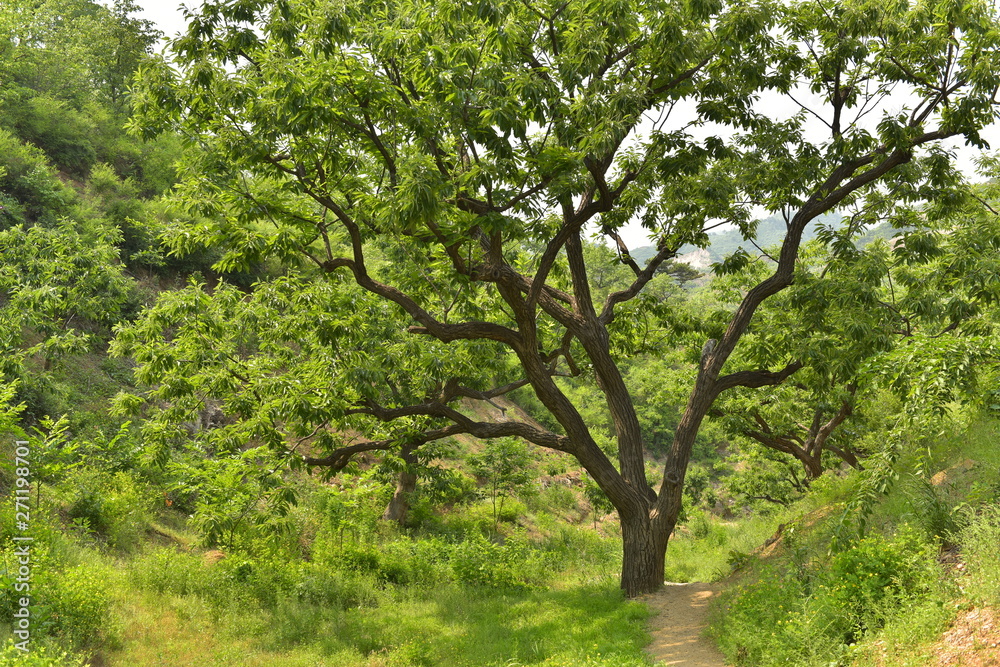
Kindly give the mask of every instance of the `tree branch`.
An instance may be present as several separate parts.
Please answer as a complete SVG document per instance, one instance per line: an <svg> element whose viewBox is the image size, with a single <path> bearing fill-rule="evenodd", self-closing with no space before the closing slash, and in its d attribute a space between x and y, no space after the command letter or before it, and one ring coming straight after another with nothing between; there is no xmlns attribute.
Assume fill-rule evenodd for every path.
<svg viewBox="0 0 1000 667"><path fill-rule="evenodd" d="M614 321L614 307L635 297L655 275L657 269L663 262L676 256L676 249L662 248L654 257L650 259L645 268L638 273L635 281L626 289L610 294L607 298L599 319L605 326Z"/></svg>
<svg viewBox="0 0 1000 667"><path fill-rule="evenodd" d="M793 361L780 371L774 372L765 370L741 371L717 378L714 389L716 395L728 389L738 386L753 388L776 385L780 384L797 371L804 365L799 361Z"/></svg>

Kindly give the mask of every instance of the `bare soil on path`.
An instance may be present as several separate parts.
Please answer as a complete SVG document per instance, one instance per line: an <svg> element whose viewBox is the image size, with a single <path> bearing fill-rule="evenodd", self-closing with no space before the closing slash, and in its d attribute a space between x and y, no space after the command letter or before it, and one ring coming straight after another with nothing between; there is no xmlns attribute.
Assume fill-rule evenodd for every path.
<svg viewBox="0 0 1000 667"><path fill-rule="evenodd" d="M712 642L701 635L707 626L707 613L710 599L718 592L711 584L702 583L677 584L668 582L661 591L639 598L649 606L653 614L649 620L649 631L653 640L646 649L659 665L686 667L726 667L725 659Z"/></svg>

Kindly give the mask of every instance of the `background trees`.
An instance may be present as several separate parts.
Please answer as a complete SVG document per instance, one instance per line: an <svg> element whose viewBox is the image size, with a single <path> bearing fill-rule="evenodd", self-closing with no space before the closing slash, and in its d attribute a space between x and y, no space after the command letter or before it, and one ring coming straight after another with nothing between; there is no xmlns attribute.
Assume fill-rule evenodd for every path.
<svg viewBox="0 0 1000 667"><path fill-rule="evenodd" d="M978 188L953 205L947 216L910 218L905 229L892 228L891 239L861 245L858 230L826 228L805 255L796 284L764 307L747 333L743 354L764 367L776 362L772 356L796 348L795 357L805 360L794 380L762 392L734 391L714 408L730 432L797 459L803 467L803 481L815 480L832 461L862 467L862 457L873 445L862 438L882 416L872 413L885 392L897 394L902 410L912 418L939 416L951 406L975 399L978 383L995 364L994 325L990 312L995 305L997 228L987 189ZM768 266L763 254L736 275L713 283L723 299L738 293Z"/></svg>

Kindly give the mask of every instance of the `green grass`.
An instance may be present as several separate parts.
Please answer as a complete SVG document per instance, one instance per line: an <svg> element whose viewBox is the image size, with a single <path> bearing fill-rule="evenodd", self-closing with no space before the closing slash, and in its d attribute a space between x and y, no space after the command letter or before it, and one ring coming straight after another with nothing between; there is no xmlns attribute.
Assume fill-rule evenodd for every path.
<svg viewBox="0 0 1000 667"><path fill-rule="evenodd" d="M205 587L204 595L146 591L130 609L134 619L121 650L112 654L112 664L140 666L158 664L149 647L158 646L165 659L193 660L191 641L199 631L211 638L201 653L217 665L295 665L311 659L315 665L539 665L584 664L617 666L649 664L641 648L649 641L643 627L647 612L643 604L624 601L615 581L596 584L517 592L500 592L494 589L450 585L436 588L373 589L373 595L361 604L343 609L282 596L271 606L253 608L244 600L219 607Z"/></svg>

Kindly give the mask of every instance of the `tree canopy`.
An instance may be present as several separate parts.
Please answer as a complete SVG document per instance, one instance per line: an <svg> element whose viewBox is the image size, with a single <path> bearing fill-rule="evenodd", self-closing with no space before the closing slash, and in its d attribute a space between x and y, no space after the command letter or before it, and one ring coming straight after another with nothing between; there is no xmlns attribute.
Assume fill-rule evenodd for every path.
<svg viewBox="0 0 1000 667"><path fill-rule="evenodd" d="M145 71L136 94L138 131L178 130L191 146L177 195L199 222L179 225L170 238L177 253L209 245L224 250L218 268L232 270L265 260L284 262L290 275L251 299L278 296L276 318L252 316L238 292L193 290L182 304L170 302L121 335L120 351L135 354L158 398L191 404L214 399L258 429L243 432L282 451L296 450L306 464L338 469L359 451L409 448L462 432L484 438L513 436L576 456L613 503L621 517L625 557L622 586L630 596L662 586L664 549L679 515L685 474L700 423L722 391L778 385L804 366L797 345L777 352L763 365L737 366L735 352L760 305L795 281L803 229L824 212L847 211L862 225L896 217L918 204L933 216L958 200L945 194L960 180L941 141L954 136L984 147L980 132L997 118L997 18L985 2L642 2L598 0L560 3L389 0L385 3L245 0L206 3L172 46L175 67L164 61ZM704 346L686 410L677 427L658 490L647 483L641 426L619 363L634 343L635 319L662 302L645 294L658 269L686 243L704 245L711 226L733 222L751 239L758 208L784 216L788 230L773 265L744 290L728 320ZM612 415L616 447L609 458L555 376L592 373ZM509 417L492 421L467 416L458 406L460 398L482 401L528 386L558 426L551 429ZM628 286L597 297L583 239L592 229L609 238L632 275ZM636 220L656 239L658 252L642 267L632 259L618 231ZM231 312L259 318L237 332L204 331L211 321L231 322ZM803 105L792 115L772 114L770 95ZM719 268L722 273L741 270L749 258L739 252ZM268 411L271 401L299 400L291 413ZM307 382L295 382L300 369L311 369ZM347 431L371 434L345 443Z"/></svg>

